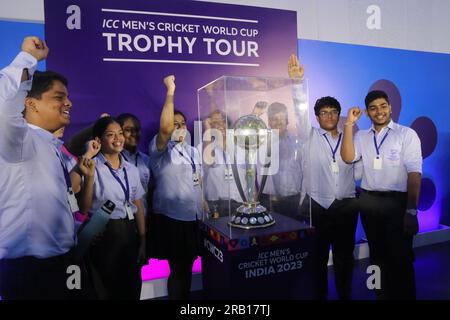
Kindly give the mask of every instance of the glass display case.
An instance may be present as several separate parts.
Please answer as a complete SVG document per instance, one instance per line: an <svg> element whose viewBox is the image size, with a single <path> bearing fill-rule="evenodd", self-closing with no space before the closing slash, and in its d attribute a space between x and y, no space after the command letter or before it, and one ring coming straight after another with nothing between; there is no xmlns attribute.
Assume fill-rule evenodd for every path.
<svg viewBox="0 0 450 320"><path fill-rule="evenodd" d="M311 228L310 209L310 202L302 187L304 176L302 170L302 157L303 147L299 130L299 114L295 109L308 107L308 93L306 81L293 84L292 79L263 77L223 76L198 89L198 115L201 126L199 135L202 139L198 146L202 154L204 207L203 220L225 232L233 239L233 234L239 234L244 230L274 228L281 230Z"/></svg>

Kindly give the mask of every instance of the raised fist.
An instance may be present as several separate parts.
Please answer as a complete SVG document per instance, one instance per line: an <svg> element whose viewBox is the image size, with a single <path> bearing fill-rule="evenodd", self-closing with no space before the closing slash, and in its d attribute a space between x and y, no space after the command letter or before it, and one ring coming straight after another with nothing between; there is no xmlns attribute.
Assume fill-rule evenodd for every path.
<svg viewBox="0 0 450 320"><path fill-rule="evenodd" d="M175 77L174 75L170 75L164 78L164 83L166 86L168 92L173 93L174 93L175 89Z"/></svg>
<svg viewBox="0 0 450 320"><path fill-rule="evenodd" d="M362 114L362 110L358 107L353 107L349 109L347 118L347 122L349 122L353 124L360 118Z"/></svg>
<svg viewBox="0 0 450 320"><path fill-rule="evenodd" d="M253 115L260 116L266 111L268 104L268 102L264 101L258 101L255 105L252 112Z"/></svg>
<svg viewBox="0 0 450 320"><path fill-rule="evenodd" d="M31 37L26 37L23 42L21 48L21 50L30 54L34 57L39 61L43 60L44 59L48 56L49 49L46 45L44 41L38 38L38 37L33 36Z"/></svg>
<svg viewBox="0 0 450 320"><path fill-rule="evenodd" d="M83 176L88 177L93 177L95 174L95 161L84 156L83 156L79 159L78 166Z"/></svg>
<svg viewBox="0 0 450 320"><path fill-rule="evenodd" d="M288 73L289 77L293 80L300 80L303 78L304 74L304 67L300 65L297 56L294 54L292 54L289 59L288 64Z"/></svg>
<svg viewBox="0 0 450 320"><path fill-rule="evenodd" d="M85 158L91 159L95 156L97 155L100 150L101 146L101 144L95 140L89 140L87 144L87 150L84 155Z"/></svg>

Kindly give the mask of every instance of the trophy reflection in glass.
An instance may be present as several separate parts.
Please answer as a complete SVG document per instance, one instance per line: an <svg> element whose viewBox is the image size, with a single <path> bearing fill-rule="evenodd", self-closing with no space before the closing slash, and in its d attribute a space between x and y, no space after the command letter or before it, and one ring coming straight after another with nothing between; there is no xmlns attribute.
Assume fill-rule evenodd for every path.
<svg viewBox="0 0 450 320"><path fill-rule="evenodd" d="M263 189L268 175L262 175L261 184L259 190L257 190L256 181L256 165L258 150L267 141L267 155L270 156L270 143L271 134L265 123L257 116L252 114L244 116L238 119L234 126L234 137L235 151L237 145L245 150L245 178L246 186L245 191L242 186L238 172L236 163L237 156L233 163L232 168L238 190L244 202L236 211L232 216L229 222L230 226L246 229L259 228L267 227L274 224L275 220L265 207L259 204L259 196Z"/></svg>

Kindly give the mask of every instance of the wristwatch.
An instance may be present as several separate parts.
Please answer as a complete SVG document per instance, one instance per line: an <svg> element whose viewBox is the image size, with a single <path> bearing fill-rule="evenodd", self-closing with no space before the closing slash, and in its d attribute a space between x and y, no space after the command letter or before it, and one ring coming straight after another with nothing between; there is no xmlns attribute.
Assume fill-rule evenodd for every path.
<svg viewBox="0 0 450 320"><path fill-rule="evenodd" d="M416 216L418 211L416 210L418 209L407 209L406 212L411 215L414 216Z"/></svg>

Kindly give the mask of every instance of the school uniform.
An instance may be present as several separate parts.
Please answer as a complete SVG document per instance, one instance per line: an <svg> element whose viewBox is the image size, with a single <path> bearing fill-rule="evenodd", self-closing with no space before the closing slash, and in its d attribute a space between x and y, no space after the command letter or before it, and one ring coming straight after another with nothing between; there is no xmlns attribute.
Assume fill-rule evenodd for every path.
<svg viewBox="0 0 450 320"><path fill-rule="evenodd" d="M300 209L300 198L302 179L301 157L300 156L301 150L299 138L289 133L284 137L279 137L277 143L278 151L274 145L271 148L272 157L271 162L272 167L278 166L276 172L268 175L265 185L260 198L261 203L269 210L294 218L299 219ZM263 171L261 166L258 173L262 175ZM259 184L263 180L259 174Z"/></svg>
<svg viewBox="0 0 450 320"><path fill-rule="evenodd" d="M351 294L353 267L354 260L353 256L358 210L355 198L355 185L354 166L345 163L340 156L340 151L343 134L340 130L336 138L324 129L312 127L308 107L305 103L300 105L298 95L302 85L294 85L294 101L300 140L303 145L303 191L307 194L309 201L307 206L311 213L312 225L316 228L318 280L319 298L326 299L328 291L328 283L327 279L329 251L331 246L333 253L333 260L336 288L340 299L350 299Z"/></svg>
<svg viewBox="0 0 450 320"><path fill-rule="evenodd" d="M363 170L361 186L362 192L360 199L361 220L369 243L371 263L380 266L382 279L381 289L376 291L379 299L415 299L416 294L414 269L413 236L405 235L403 231L404 225L403 220L406 213L407 199L407 185L408 173L415 172L422 173L422 164L421 143L415 131L407 127L397 124L391 120L389 124L378 132L372 127L367 130L360 130L355 137L355 161L361 161L363 165Z"/></svg>
<svg viewBox="0 0 450 320"><path fill-rule="evenodd" d="M232 158L228 153L228 152L216 145L212 149L214 156L212 164L205 164L203 172L204 177L203 180L204 184L203 185L205 197L208 202L210 212L213 213L217 212L221 216L229 216L233 214L243 202L242 198L237 187L232 166ZM245 190L245 168L240 164L236 165L237 170L243 190Z"/></svg>
<svg viewBox="0 0 450 320"><path fill-rule="evenodd" d="M91 274L97 274L98 278L94 283L102 283L96 287L99 299L139 299L141 286L140 271L137 260L138 256L138 235L134 215L138 212L134 201L142 198L145 193L142 187L138 169L132 164L126 161L121 157L120 166L116 171L113 167L100 152L94 159L96 163L92 205L88 215L92 215L108 200L112 201L116 206L113 212L100 240L92 246L89 255L94 270Z"/></svg>
<svg viewBox="0 0 450 320"><path fill-rule="evenodd" d="M200 252L198 221L201 217L202 211L202 194L200 185L201 161L200 155L197 149L185 143L177 143L170 140L164 150L158 151L156 145L157 135L149 144L149 154L154 188L153 197L153 211L150 216L149 233L149 248L150 256L159 259L168 259L171 270L168 283L169 298L186 299L190 290L191 276L191 270L193 262Z"/></svg>
<svg viewBox="0 0 450 320"><path fill-rule="evenodd" d="M127 150L124 149L121 154L125 160L134 165L138 168L141 184L145 192L145 196L141 199L144 209L144 213L147 217L148 207L147 200L147 196L150 180L150 160L149 156L142 152L138 151L133 154Z"/></svg>
<svg viewBox="0 0 450 320"><path fill-rule="evenodd" d="M21 82L22 70L27 67L30 76L34 73L37 63L36 58L22 51L9 66L0 71L0 163L2 168L0 176L0 295L5 299L63 299L69 296L66 284L66 268L70 264L69 251L75 244L74 220L72 214L77 208L69 206L69 194L71 190L70 178L61 157L61 148L62 142L46 130L27 123L22 115L25 97L32 84L31 80Z"/></svg>

